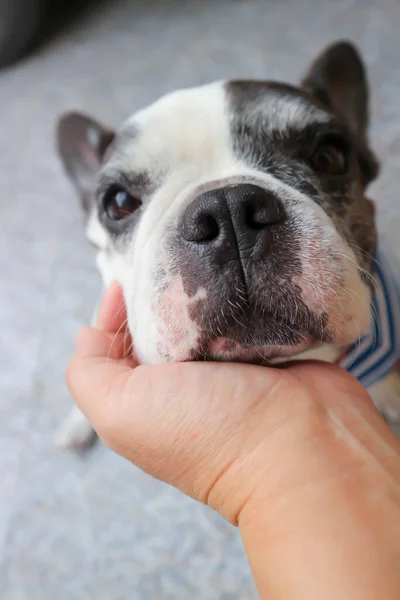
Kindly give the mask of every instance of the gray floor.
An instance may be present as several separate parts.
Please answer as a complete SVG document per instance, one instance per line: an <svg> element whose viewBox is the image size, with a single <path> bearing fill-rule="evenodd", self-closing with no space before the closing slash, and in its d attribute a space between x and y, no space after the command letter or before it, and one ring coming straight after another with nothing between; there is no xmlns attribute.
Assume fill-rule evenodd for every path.
<svg viewBox="0 0 400 600"><path fill-rule="evenodd" d="M28 61L0 75L1 130L0 190L1 355L0 440L0 599L5 600L78 600L179 599L229 600L257 598L237 533L212 513L138 471L99 445L83 457L57 452L52 446L53 434L71 405L63 382L64 372L78 329L87 322L100 287L93 265L93 255L83 238L77 204L53 151L53 122L62 111L73 108L86 110L115 126L136 109L169 90L230 76L286 78L295 81L313 54L330 41L345 36L358 42L368 63L373 90L373 142L385 166L373 192L378 201L381 230L399 252L400 207L397 178L400 165L400 39L400 8L397 0L304 0L168 2L159 0L151 2L111 2L81 20Z"/></svg>

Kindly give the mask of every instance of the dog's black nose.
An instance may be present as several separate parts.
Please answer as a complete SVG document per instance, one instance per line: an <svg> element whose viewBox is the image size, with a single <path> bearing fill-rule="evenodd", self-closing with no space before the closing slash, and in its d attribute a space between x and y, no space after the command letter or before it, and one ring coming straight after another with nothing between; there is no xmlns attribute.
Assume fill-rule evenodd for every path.
<svg viewBox="0 0 400 600"><path fill-rule="evenodd" d="M274 193L252 184L238 184L211 190L197 197L188 207L184 213L181 228L182 237L187 241L197 245L199 252L213 251L216 262L228 262L239 255L246 259L254 256L254 251L265 252L270 236L271 226L283 221L285 214L281 201Z"/></svg>

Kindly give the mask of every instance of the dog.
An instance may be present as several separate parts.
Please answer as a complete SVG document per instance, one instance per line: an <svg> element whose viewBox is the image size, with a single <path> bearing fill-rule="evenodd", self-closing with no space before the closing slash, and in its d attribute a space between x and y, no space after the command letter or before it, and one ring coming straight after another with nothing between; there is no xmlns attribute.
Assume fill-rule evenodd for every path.
<svg viewBox="0 0 400 600"><path fill-rule="evenodd" d="M400 296L392 271L377 241L374 204L365 193L369 183L378 176L378 163L368 143L369 92L365 68L356 47L344 40L327 47L314 61L298 87L274 81L223 81L171 93L130 117L117 134L90 117L72 112L62 116L57 129L58 150L64 167L78 194L86 217L86 236L98 249L97 263L106 287L114 279L123 287L129 330L137 357L141 363L205 360L248 362L267 366L288 360L313 359L337 362L355 374L366 386L379 410L390 420L400 417L400 378L395 367L400 351ZM84 449L95 434L83 415L75 407L58 435L59 445Z"/></svg>

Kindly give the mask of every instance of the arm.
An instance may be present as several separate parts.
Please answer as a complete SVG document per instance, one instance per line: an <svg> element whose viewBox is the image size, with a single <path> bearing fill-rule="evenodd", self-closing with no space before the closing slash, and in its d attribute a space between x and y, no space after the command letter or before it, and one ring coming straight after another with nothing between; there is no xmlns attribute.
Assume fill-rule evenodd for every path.
<svg viewBox="0 0 400 600"><path fill-rule="evenodd" d="M306 599L343 600L347 599L374 600L381 598L394 600L400 597L400 479L399 442L384 423L367 398L356 397L354 403L327 401L317 421L320 433L312 436L308 447L282 449L281 456L286 465L286 475L274 490L269 486L246 505L240 516L239 525L246 550L261 597L282 600Z"/></svg>

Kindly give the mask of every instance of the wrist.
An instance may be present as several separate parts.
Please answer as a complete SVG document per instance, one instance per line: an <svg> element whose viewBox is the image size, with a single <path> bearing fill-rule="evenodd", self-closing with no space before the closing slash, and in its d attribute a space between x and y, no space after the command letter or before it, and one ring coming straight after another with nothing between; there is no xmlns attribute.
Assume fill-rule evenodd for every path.
<svg viewBox="0 0 400 600"><path fill-rule="evenodd" d="M367 477L368 472L372 478L382 479L393 478L400 483L400 443L384 422L365 391L351 376L326 364L315 370L315 365L302 365L290 370L298 376L298 385L293 385L293 381L283 379L279 381L279 389L270 390L267 398L268 408L260 402L260 412L251 416L257 424L242 442L242 451L237 453L237 457L218 479L208 495L208 503L232 523L237 524L243 509L267 498L270 503L296 490L341 479Z"/></svg>
<svg viewBox="0 0 400 600"><path fill-rule="evenodd" d="M317 418L310 430L308 444L281 449L279 475L274 477L275 485L271 485L271 472L264 471L263 481L245 503L238 515L238 523L249 560L262 598L293 599L301 597L333 599L339 598L400 598L400 575L398 567L400 563L400 460L399 443L370 404L356 401L352 406L336 404Z"/></svg>
<svg viewBox="0 0 400 600"><path fill-rule="evenodd" d="M253 427L241 427L242 431L248 430L248 435L240 440L235 453L229 451L236 458L217 480L208 497L208 503L232 523L237 524L241 513L247 506L252 506L267 497L270 504L294 490L308 486L312 483L336 477L345 469L358 468L358 462L348 442L350 436L343 436L334 422L334 417L319 396L315 397L311 394L308 386L294 385L290 378L280 380L273 390L266 398L259 401L259 411L251 413ZM357 424L356 420L350 427L354 429Z"/></svg>
<svg viewBox="0 0 400 600"><path fill-rule="evenodd" d="M381 478L367 477L356 478L344 476L340 479L299 489L278 498L260 497L245 506L239 518L239 527L246 552L261 598L273 598L277 600L289 600L303 598L333 600L340 598L371 600L380 597L393 600L400 598L400 497L397 486L383 482Z"/></svg>

